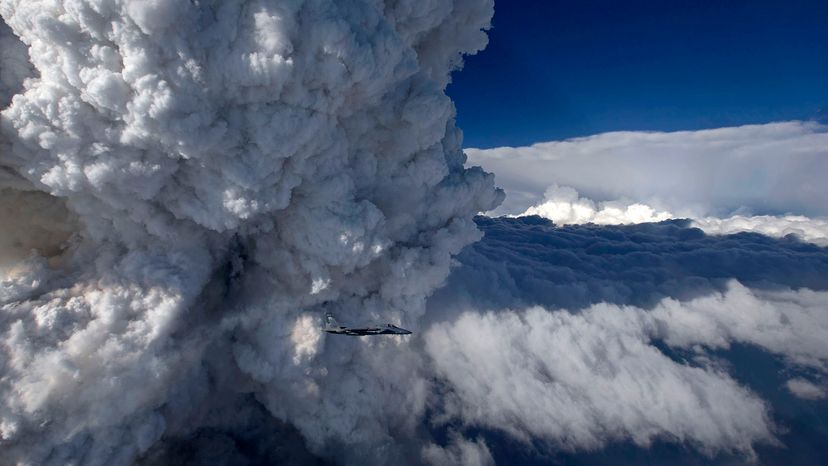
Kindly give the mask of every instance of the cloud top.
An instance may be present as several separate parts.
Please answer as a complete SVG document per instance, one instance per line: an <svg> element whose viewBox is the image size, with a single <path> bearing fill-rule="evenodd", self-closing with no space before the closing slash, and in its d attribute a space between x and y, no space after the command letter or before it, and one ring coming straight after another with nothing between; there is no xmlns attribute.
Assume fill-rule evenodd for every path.
<svg viewBox="0 0 828 466"><path fill-rule="evenodd" d="M598 201L629 200L687 217L726 216L736 213L755 215L801 214L812 217L828 215L828 191L817 174L827 171L828 130L819 123L794 121L696 131L662 132L615 132L561 141L541 143L526 147L504 147L484 150L468 149L470 160L497 174L497 182L509 193L506 201L494 214L517 214L538 203L549 186L555 184L572 188L587 198Z"/></svg>

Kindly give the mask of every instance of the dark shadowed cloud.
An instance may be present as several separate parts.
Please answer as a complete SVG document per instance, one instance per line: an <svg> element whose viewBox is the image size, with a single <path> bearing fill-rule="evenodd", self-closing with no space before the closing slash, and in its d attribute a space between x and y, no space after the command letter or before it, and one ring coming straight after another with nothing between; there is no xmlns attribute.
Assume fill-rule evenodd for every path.
<svg viewBox="0 0 828 466"><path fill-rule="evenodd" d="M733 279L754 287L804 287L819 290L828 289L828 249L792 238L777 239L754 233L713 236L690 226L689 220L672 220L659 223L608 226L588 225L557 226L541 217L499 218L478 217L477 221L485 233L483 240L465 249L458 258L463 265L452 272L446 287L438 291L428 304L436 309L456 307L458 302L489 309L538 305L577 309L601 302L649 307L665 297L685 299L724 289L726 282Z"/></svg>

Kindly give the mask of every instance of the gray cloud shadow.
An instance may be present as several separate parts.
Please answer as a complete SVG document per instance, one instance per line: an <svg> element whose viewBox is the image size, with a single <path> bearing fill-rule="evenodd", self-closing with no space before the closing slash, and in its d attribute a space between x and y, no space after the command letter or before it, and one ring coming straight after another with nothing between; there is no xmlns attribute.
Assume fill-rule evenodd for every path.
<svg viewBox="0 0 828 466"><path fill-rule="evenodd" d="M753 233L712 236L690 226L690 220L673 220L657 223L612 226L584 225L559 226L537 216L515 218L478 216L475 221L485 234L482 240L464 249L457 259L460 265L454 269L446 284L429 299L429 317L443 319L468 308L493 310L541 305L546 307L578 310L600 302L650 308L666 297L685 300L724 290L727 282L733 278L753 288L805 287L816 290L828 290L828 249L800 241L796 237L773 238Z"/></svg>

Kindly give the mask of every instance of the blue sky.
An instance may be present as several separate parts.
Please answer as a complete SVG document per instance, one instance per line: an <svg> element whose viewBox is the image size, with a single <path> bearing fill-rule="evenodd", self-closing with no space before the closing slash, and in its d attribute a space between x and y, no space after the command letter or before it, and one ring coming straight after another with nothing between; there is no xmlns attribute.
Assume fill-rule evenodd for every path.
<svg viewBox="0 0 828 466"><path fill-rule="evenodd" d="M466 147L515 146L617 130L690 130L824 116L828 101L828 1L630 1L592 0L572 1L510 0L498 2L487 50L467 59L464 71L455 74L447 93L456 101L459 126L464 130Z"/></svg>

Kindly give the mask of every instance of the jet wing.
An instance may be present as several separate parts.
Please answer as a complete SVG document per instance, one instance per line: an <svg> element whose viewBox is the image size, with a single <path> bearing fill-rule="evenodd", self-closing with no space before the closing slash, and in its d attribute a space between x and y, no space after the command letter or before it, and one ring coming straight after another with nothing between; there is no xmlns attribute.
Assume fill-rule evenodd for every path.
<svg viewBox="0 0 828 466"><path fill-rule="evenodd" d="M346 335L357 336L374 335L381 334L382 329L378 327L367 327L363 328L346 328Z"/></svg>

